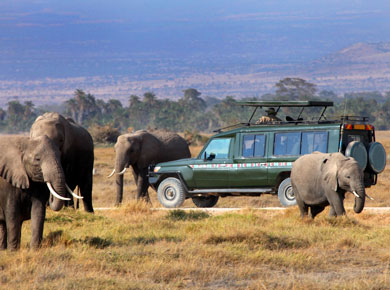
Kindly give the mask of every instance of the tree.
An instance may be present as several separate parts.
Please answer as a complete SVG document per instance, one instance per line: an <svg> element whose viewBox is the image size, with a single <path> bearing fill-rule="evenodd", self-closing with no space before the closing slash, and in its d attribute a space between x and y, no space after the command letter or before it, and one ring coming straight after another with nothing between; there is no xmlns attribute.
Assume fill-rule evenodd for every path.
<svg viewBox="0 0 390 290"><path fill-rule="evenodd" d="M299 78L284 78L275 84L276 88L276 98L280 100L292 101L301 100L309 100L315 98L315 94L317 91L316 85L306 81L306 80Z"/></svg>
<svg viewBox="0 0 390 290"><path fill-rule="evenodd" d="M184 95L182 99L179 100L179 104L180 103L185 106L186 109L192 111L196 110L197 111L202 111L206 109L207 105L205 101L202 98L198 97L202 94L201 93L195 89L191 88L184 90L183 91Z"/></svg>
<svg viewBox="0 0 390 290"><path fill-rule="evenodd" d="M96 100L94 96L90 94L86 94L83 90L77 89L74 94L74 98L67 101L65 103L67 107L67 112L71 114L73 119L79 124L83 124L84 120L92 117L96 115L100 112L99 108L96 103Z"/></svg>
<svg viewBox="0 0 390 290"><path fill-rule="evenodd" d="M8 102L7 113L7 127L9 132L16 132L27 131L31 126L36 117L34 110L34 105L31 101L27 101L23 104L16 100Z"/></svg>

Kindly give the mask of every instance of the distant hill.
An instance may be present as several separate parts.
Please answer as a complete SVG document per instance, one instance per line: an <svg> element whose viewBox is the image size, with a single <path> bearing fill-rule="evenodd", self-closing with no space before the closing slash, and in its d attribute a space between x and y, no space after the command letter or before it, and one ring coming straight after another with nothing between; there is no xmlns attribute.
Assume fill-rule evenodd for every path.
<svg viewBox="0 0 390 290"><path fill-rule="evenodd" d="M141 71L135 75L110 75L98 74L92 77L84 77L42 78L28 81L0 80L0 106L4 107L9 100L16 99L22 102L29 99L38 105L54 103L58 104L72 97L75 89L82 89L98 98L106 100L113 98L118 99L127 105L130 94L135 94L141 97L145 92L150 91L154 92L158 98L178 99L183 95L182 90L192 87L201 92L203 97L223 98L229 95L237 97L251 97L273 92L275 83L286 77L300 77L317 85L319 90L325 89L333 91L340 95L347 92L376 91L384 92L390 90L390 43L356 43L312 62L300 64L288 63L282 65L274 64L261 65L249 62L247 66L240 66L240 70L235 70L227 64L216 69L211 68L195 69L188 64L183 65L167 63L159 63L160 67L167 66L167 72L152 73ZM151 69L156 65L150 64Z"/></svg>
<svg viewBox="0 0 390 290"><path fill-rule="evenodd" d="M357 43L352 45L310 63L302 69L302 77L309 79L313 79L316 84L322 87L339 92L362 91L390 91L390 43Z"/></svg>
<svg viewBox="0 0 390 290"><path fill-rule="evenodd" d="M386 63L386 64L390 63L390 43L356 43L337 52L329 55L321 59L318 63L326 64L330 65L331 64L339 65L344 64L361 64L363 63L373 65L380 65Z"/></svg>

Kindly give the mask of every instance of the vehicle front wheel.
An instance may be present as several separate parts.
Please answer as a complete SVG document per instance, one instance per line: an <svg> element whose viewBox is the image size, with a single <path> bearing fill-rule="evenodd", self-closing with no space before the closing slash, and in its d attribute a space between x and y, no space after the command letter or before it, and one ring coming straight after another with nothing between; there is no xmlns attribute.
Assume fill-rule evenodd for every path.
<svg viewBox="0 0 390 290"><path fill-rule="evenodd" d="M175 208L179 207L184 203L186 196L185 191L179 179L173 177L169 177L162 181L159 185L157 191L157 196L159 201L164 207L169 208Z"/></svg>
<svg viewBox="0 0 390 290"><path fill-rule="evenodd" d="M285 178L280 184L278 188L278 197L282 206L287 207L296 205L296 199L292 189L291 180L290 178Z"/></svg>
<svg viewBox="0 0 390 290"><path fill-rule="evenodd" d="M218 201L219 197L217 196L196 196L191 198L194 204L198 207L203 208L211 207L215 206Z"/></svg>

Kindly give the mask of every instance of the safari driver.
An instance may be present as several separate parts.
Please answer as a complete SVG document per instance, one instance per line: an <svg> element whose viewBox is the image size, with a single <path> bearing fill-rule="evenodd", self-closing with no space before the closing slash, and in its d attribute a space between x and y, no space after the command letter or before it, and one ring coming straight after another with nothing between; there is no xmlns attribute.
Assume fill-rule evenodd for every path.
<svg viewBox="0 0 390 290"><path fill-rule="evenodd" d="M276 116L277 113L274 108L270 108L264 112L268 113L267 114L266 116L262 116L259 120L256 121L256 124L273 123L279 121L281 121L282 120L277 117Z"/></svg>

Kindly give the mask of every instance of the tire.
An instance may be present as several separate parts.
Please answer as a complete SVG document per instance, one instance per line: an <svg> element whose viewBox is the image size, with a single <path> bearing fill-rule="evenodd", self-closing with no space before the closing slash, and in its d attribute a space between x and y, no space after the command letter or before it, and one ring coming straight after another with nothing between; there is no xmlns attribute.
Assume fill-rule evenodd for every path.
<svg viewBox="0 0 390 290"><path fill-rule="evenodd" d="M200 196L192 197L192 200L193 202L197 207L204 208L212 207L216 205L218 201L219 197L210 195L211 196Z"/></svg>
<svg viewBox="0 0 390 290"><path fill-rule="evenodd" d="M369 145L369 165L373 172L377 174L382 173L386 166L386 152L382 144L377 142L374 142Z"/></svg>
<svg viewBox="0 0 390 290"><path fill-rule="evenodd" d="M358 163L361 169L364 171L367 165L368 161L368 157L367 150L365 146L362 142L357 141L353 141L348 144L346 149L345 152L345 156L349 157L353 157Z"/></svg>
<svg viewBox="0 0 390 290"><path fill-rule="evenodd" d="M291 180L290 178L285 178L280 184L278 188L278 197L282 206L287 207L296 205L296 199L292 189Z"/></svg>
<svg viewBox="0 0 390 290"><path fill-rule="evenodd" d="M157 191L157 196L159 201L164 207L169 208L175 208L179 207L184 203L186 196L185 191L179 179L173 177L169 177L162 181L159 185Z"/></svg>

